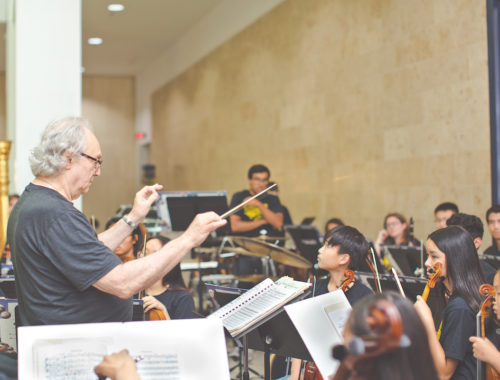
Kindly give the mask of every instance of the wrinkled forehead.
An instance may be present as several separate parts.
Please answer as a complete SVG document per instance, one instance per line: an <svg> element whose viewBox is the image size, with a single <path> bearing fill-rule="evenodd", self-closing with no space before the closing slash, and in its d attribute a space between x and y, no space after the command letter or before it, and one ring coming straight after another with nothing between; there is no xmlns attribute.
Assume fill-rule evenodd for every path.
<svg viewBox="0 0 500 380"><path fill-rule="evenodd" d="M99 142L97 138L93 132L86 128L84 128L86 139L86 146L87 144L86 151L87 153L96 157L97 158L101 158L102 154Z"/></svg>

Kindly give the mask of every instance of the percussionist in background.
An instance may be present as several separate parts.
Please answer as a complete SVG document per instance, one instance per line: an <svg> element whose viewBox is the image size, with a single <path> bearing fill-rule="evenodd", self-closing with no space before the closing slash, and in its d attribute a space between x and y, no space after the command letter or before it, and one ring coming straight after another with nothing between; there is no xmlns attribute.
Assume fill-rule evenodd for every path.
<svg viewBox="0 0 500 380"><path fill-rule="evenodd" d="M283 236L283 217L282 208L279 197L266 193L257 199L252 200L241 210L231 216L230 220L232 232L235 235L251 237L257 237L260 235L273 236ZM248 176L249 189L234 194L231 201L230 209L236 206L245 200L269 187L270 171L265 165L258 164L252 166L248 171ZM262 271L262 265L259 258L239 256L235 262L234 273L240 275L259 273Z"/></svg>
<svg viewBox="0 0 500 380"><path fill-rule="evenodd" d="M161 248L156 254L140 259L122 263L113 251L137 226L145 217L151 205L158 197L157 191L161 189L160 185L146 186L136 194L131 212L106 231L97 235L84 214L74 207L72 202L88 191L95 177L100 175L103 161L99 143L87 119L68 117L49 124L43 133L39 145L34 148L30 157L30 165L35 178L26 188L11 214L7 232L12 251L21 325L32 325L100 322L111 321L127 321L132 319L132 296L159 280L169 271L193 248L205 240L208 234L227 223L213 212L198 215L182 235Z"/></svg>

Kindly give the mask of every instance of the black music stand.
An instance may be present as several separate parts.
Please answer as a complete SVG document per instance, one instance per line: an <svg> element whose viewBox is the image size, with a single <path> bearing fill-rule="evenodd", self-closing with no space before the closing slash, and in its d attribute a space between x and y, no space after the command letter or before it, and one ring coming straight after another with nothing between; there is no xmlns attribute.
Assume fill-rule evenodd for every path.
<svg viewBox="0 0 500 380"><path fill-rule="evenodd" d="M387 245L381 245L392 266L397 270L400 275L410 276L414 276L418 269L422 268L423 262L423 252L420 247L405 246Z"/></svg>
<svg viewBox="0 0 500 380"><path fill-rule="evenodd" d="M270 357L271 351L284 356L293 356L299 358L311 358L309 353L293 324L282 306L278 309L244 331L232 338L237 341L242 340L244 363L243 380L249 380L249 370L257 374L256 372L248 368L248 348L264 351L264 380L271 380L270 361ZM207 284L210 294L216 302L223 306L219 301L224 302L229 302L238 297L247 290L243 289L235 288L229 288L215 285ZM310 290L307 290L288 302L288 304L296 302L305 298L311 294Z"/></svg>
<svg viewBox="0 0 500 380"><path fill-rule="evenodd" d="M415 302L417 298L417 295L422 295L423 292L427 283L427 279L415 277L400 276L399 278L405 295L410 301ZM445 307L445 300L441 295L439 289L440 285L436 283L436 287L430 290L427 302L432 312L436 328L438 328L441 320L441 315ZM382 292L390 290L400 293L399 288L393 276L389 275L380 275L379 277ZM374 292L376 291L375 280L371 273L356 272L356 274L363 282L368 283Z"/></svg>
<svg viewBox="0 0 500 380"><path fill-rule="evenodd" d="M322 244L319 231L316 227L308 225L288 225L284 227L286 233L290 236L294 243L298 253L309 261L313 264L317 262L318 250L321 248Z"/></svg>

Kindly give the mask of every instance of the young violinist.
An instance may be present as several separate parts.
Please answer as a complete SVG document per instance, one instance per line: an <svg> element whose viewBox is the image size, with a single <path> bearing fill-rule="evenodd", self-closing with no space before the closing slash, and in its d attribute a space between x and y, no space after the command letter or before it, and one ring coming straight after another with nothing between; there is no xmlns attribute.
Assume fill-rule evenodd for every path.
<svg viewBox="0 0 500 380"><path fill-rule="evenodd" d="M145 290L147 295L143 297L144 311L148 312L152 309L158 309L165 315L166 319L187 319L194 318L195 305L192 297L188 290L182 277L182 273L180 268L180 264L178 264L161 279ZM169 239L162 236L157 236L149 239L146 244L146 256L153 254L166 244L168 243Z"/></svg>
<svg viewBox="0 0 500 380"><path fill-rule="evenodd" d="M472 344L474 357L492 366L495 371L500 374L500 352L498 349L498 343L500 343L495 341L496 345L491 341L487 337L483 338L476 336L471 336L469 339ZM493 285L498 298L500 292L500 269L495 275ZM493 305L494 316L495 315L496 320L500 320L500 307L498 303L495 298Z"/></svg>
<svg viewBox="0 0 500 380"><path fill-rule="evenodd" d="M138 253L142 249L143 245L144 233L141 231L142 225L138 225L115 249L114 252L120 259L124 263L136 259ZM114 217L107 221L105 228L107 231L122 219L119 217Z"/></svg>
<svg viewBox="0 0 500 380"><path fill-rule="evenodd" d="M437 230L430 234L425 245L428 256L425 265L429 273L436 263L440 263L442 267L440 288L443 296L447 302L437 334L431 311L422 297L418 296L415 306L425 326L430 345L430 351L440 379L473 379L476 375L476 361L473 356L469 336L475 335L476 327L475 318L483 298L479 292L479 288L485 281L473 241L469 233L459 226L452 226Z"/></svg>
<svg viewBox="0 0 500 380"><path fill-rule="evenodd" d="M371 357L360 352L351 354L351 361L345 358L334 377L335 380L383 380L387 379L394 380L438 380L429 350L429 344L424 326L411 302L401 296L395 292L389 291L383 293L375 294L365 297L362 302L358 302L353 308L344 329L344 337L345 347L349 347L349 342L355 337L362 340L369 339L372 345L369 350L376 350L377 354ZM373 326L368 321L372 322L371 309L378 304L384 309L393 305L397 311L392 313L393 318L388 323L384 320L379 321L387 327L387 331L380 331L381 326ZM402 326L402 332L407 338L403 345L397 336L392 336L391 331L398 331Z"/></svg>
<svg viewBox="0 0 500 380"><path fill-rule="evenodd" d="M326 233L323 247L319 250L318 259L318 267L329 272L329 274L326 278L317 280L313 288L313 296L318 296L339 289L346 280L345 272L349 269L353 271L357 270L361 262L367 255L369 246L364 236L354 227L342 225L344 226L338 226ZM360 282L353 280L345 287L345 295L351 305L353 305L363 297L373 293L370 289ZM300 375L301 360L297 359L293 359L289 380L298 380Z"/></svg>

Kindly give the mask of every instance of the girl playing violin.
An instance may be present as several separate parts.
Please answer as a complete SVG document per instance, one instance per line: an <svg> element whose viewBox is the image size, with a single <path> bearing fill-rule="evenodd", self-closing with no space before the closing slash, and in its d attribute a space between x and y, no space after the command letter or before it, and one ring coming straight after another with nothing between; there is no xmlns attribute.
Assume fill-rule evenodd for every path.
<svg viewBox="0 0 500 380"><path fill-rule="evenodd" d="M428 256L425 264L428 271L437 263L441 263L442 269L441 284L440 288L447 303L437 335L431 311L419 295L415 306L425 326L430 345L430 351L440 379L473 379L476 375L476 362L472 353L472 346L469 342L469 337L475 334L476 328L475 317L479 309L482 299L479 288L485 281L473 241L469 233L459 226L452 226L435 231L429 235L425 245Z"/></svg>
<svg viewBox="0 0 500 380"><path fill-rule="evenodd" d="M328 278L318 280L313 288L313 296L321 295L339 289L346 280L345 272L349 269L353 271L357 270L361 262L367 255L369 246L365 238L356 228L343 225L328 231L324 239L324 246L319 250L318 259L318 267L329 272ZM370 289L360 282L352 280L345 288L344 292L350 304L353 305L363 297L373 293ZM299 379L301 360L293 358L291 370L290 380L295 380Z"/></svg>
<svg viewBox="0 0 500 380"><path fill-rule="evenodd" d="M494 343L487 338L483 338L476 336L471 336L469 339L472 344L474 357L490 365L498 373L500 373L500 352L497 348ZM496 274L494 278L493 284L498 298L500 291L500 269ZM495 315L498 320L500 320L500 308L495 298L493 305L493 310Z"/></svg>
<svg viewBox="0 0 500 380"><path fill-rule="evenodd" d="M119 257L122 262L127 262L133 260L135 260L143 245L143 233L141 230L143 228L141 224L133 230L120 244L113 252ZM105 229L107 230L117 223L122 218L118 217L114 217L106 222Z"/></svg>
<svg viewBox="0 0 500 380"><path fill-rule="evenodd" d="M334 380L422 380L438 380L429 350L429 344L424 326L411 302L394 292L389 291L382 294L376 294L366 297L354 306L349 317L344 330L345 347L349 347L350 341L355 337L362 340L367 348L366 338L370 341L371 346L362 352L354 353L348 353L335 375ZM371 312L376 305L380 305L380 310L384 311L390 308L394 308L388 323L384 319L378 321L384 326L374 326ZM403 338L394 333L398 331L406 336ZM369 350L376 353L371 356L367 354Z"/></svg>
<svg viewBox="0 0 500 380"><path fill-rule="evenodd" d="M145 290L147 295L143 299L145 313L153 309L159 309L165 315L166 319L185 319L194 318L193 313L195 309L193 298L189 292L182 277L182 274L179 263L172 270L165 275L162 279ZM146 256L150 255L157 251L163 246L168 243L169 239L162 236L157 236L149 239L146 244Z"/></svg>

